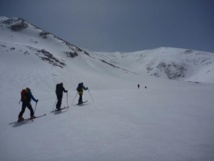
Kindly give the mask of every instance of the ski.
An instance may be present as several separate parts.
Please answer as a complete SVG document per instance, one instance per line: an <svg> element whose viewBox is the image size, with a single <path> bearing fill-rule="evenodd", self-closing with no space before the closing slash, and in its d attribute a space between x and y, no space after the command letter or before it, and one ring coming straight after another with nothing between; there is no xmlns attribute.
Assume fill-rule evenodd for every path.
<svg viewBox="0 0 214 161"><path fill-rule="evenodd" d="M52 112L59 112L65 109L68 109L70 107L68 106L66 107L64 107L59 110L56 109L51 111Z"/></svg>
<svg viewBox="0 0 214 161"><path fill-rule="evenodd" d="M87 100L81 103L77 103L76 106L80 106L88 102Z"/></svg>
<svg viewBox="0 0 214 161"><path fill-rule="evenodd" d="M31 120L35 119L46 116L46 112L45 114L37 116L34 116L36 117L32 119L30 118L27 119Z"/></svg>
<svg viewBox="0 0 214 161"><path fill-rule="evenodd" d="M25 119L22 121L17 121L9 123L11 126L11 124L20 123L24 123L31 120L33 121L33 120L41 117L46 116L46 114L42 114L44 115L34 116L36 117L32 119L30 118Z"/></svg>

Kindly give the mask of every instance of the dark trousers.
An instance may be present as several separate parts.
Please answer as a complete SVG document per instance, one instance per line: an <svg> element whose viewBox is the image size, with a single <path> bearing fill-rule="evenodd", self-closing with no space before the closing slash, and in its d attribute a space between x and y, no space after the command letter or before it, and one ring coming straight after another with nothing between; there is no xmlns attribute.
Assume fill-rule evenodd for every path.
<svg viewBox="0 0 214 161"><path fill-rule="evenodd" d="M30 110L30 116L34 116L34 112L32 107L30 103L31 102L23 102L22 104L22 108L21 112L20 112L18 117L22 117L25 111L26 107Z"/></svg>
<svg viewBox="0 0 214 161"><path fill-rule="evenodd" d="M79 94L79 98L78 102L79 104L83 102L82 99L82 94Z"/></svg>
<svg viewBox="0 0 214 161"><path fill-rule="evenodd" d="M58 100L56 105L56 109L58 109L59 110L61 106L62 102L62 95L57 95L57 100Z"/></svg>

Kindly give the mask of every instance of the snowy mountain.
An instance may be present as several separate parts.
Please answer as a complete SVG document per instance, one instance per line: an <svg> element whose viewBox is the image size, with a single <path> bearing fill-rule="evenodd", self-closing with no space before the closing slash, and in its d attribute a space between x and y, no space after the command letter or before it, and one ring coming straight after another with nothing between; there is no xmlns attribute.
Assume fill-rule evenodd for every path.
<svg viewBox="0 0 214 161"><path fill-rule="evenodd" d="M1 17L0 22L0 98L1 115L0 120L0 161L7 161L86 161L174 161L185 161L189 160L200 161L214 161L214 155L214 130L213 126L214 116L213 99L214 91L213 54L209 53L184 49L168 48L163 48L126 53L113 53L95 52L84 50L48 32L41 29L22 19ZM38 104L31 102L36 116L44 114L47 116L23 123L15 123L22 106L19 103L21 90L27 87L31 88L34 97L39 100ZM64 94L62 105L71 107L61 112L51 112L56 106L55 85L62 81L69 94ZM85 86L89 87L89 91L84 91L83 100L88 100L87 104L80 106L76 105L78 98L76 87L79 82L84 82ZM29 110L25 109L24 118L29 118ZM141 87L137 88L138 83Z"/></svg>
<svg viewBox="0 0 214 161"><path fill-rule="evenodd" d="M189 81L196 82L207 82L214 83L214 54L206 52L190 50L191 49L186 49L170 48L163 47L155 49L140 51L129 53L118 53L120 52L112 53L104 53L102 54L98 53L94 55L101 58L111 63L125 68L136 73L141 74L164 78L166 79L179 80Z"/></svg>
<svg viewBox="0 0 214 161"><path fill-rule="evenodd" d="M81 49L76 46L69 43L57 37L52 34L41 29L29 23L22 19L18 18L14 18L10 19L6 18L1 18L0 25L0 36L1 70L2 73L5 73L5 77L1 81L7 84L8 79L24 80L22 79L27 78L30 80L39 80L49 79L55 84L59 82L63 81L71 86L76 86L77 83L83 81L87 82L93 85L93 82L99 77L107 80L107 76L116 75L111 78L113 79L117 79L117 73L125 73L130 72L124 68L117 66L99 58L93 57L86 51ZM41 85L41 88L46 88L46 84L39 83L35 81L35 83ZM21 84L20 88L24 85L21 80L20 84ZM30 65L34 70L29 70ZM38 76L42 76L42 78L38 78ZM17 70L13 71L15 67ZM97 89L100 87L96 85ZM100 75L101 72L104 75Z"/></svg>
<svg viewBox="0 0 214 161"><path fill-rule="evenodd" d="M18 53L22 55L30 55L30 58L37 57L53 66L69 69L83 68L79 66L87 65L86 68L96 72L98 70L95 64L101 62L103 69L108 68L107 65L111 67L113 72L115 68L130 73L147 76L148 75L167 79L191 81L194 82L207 82L214 83L214 54L200 51L196 51L188 49L166 48L165 47L149 50L140 51L129 53L118 53L120 52L110 53L92 52L84 50L70 43L65 41L58 37L31 24L20 18L14 18L10 19L5 17L1 17L0 22L0 32L1 36L0 41L0 47L1 53ZM58 75L53 72L52 75Z"/></svg>

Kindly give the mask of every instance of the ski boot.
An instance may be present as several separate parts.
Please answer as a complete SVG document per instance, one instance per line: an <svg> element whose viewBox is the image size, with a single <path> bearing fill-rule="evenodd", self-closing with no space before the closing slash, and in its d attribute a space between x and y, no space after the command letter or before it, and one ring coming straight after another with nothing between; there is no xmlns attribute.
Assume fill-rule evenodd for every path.
<svg viewBox="0 0 214 161"><path fill-rule="evenodd" d="M31 118L31 120L37 118L35 116L31 116L30 120Z"/></svg>
<svg viewBox="0 0 214 161"><path fill-rule="evenodd" d="M18 117L18 121L17 122L25 121L24 120L24 118L22 117Z"/></svg>

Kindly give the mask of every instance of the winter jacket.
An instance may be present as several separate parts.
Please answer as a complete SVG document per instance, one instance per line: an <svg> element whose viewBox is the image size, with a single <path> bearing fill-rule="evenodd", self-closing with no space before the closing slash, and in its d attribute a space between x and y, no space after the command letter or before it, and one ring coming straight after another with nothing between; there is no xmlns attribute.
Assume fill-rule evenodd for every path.
<svg viewBox="0 0 214 161"><path fill-rule="evenodd" d="M83 94L83 90L87 90L89 89L82 84L84 83L79 83L78 87L76 88L78 89L76 89L80 96L81 95Z"/></svg>
<svg viewBox="0 0 214 161"><path fill-rule="evenodd" d="M64 88L62 84L57 84L56 87L56 91L55 91L57 96L63 96L63 92L67 92Z"/></svg>
<svg viewBox="0 0 214 161"><path fill-rule="evenodd" d="M32 101L31 100L32 98L35 102L39 101L35 99L31 92L32 91L28 91L26 100L22 101L24 100L20 100L24 103L28 103Z"/></svg>

